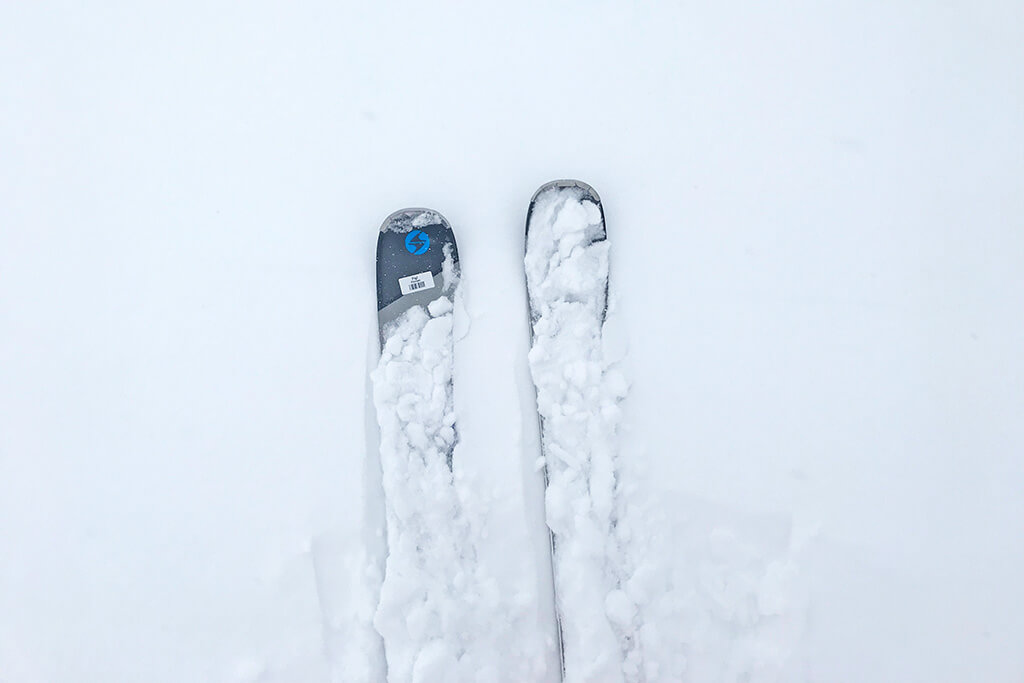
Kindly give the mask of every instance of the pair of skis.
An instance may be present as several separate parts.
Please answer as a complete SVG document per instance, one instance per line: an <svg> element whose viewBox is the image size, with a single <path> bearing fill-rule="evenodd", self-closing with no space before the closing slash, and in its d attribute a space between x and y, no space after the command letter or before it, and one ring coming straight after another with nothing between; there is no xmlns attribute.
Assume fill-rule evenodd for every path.
<svg viewBox="0 0 1024 683"><path fill-rule="evenodd" d="M634 611L621 589L621 567L615 567L617 399L626 391L610 382L601 356L601 334L608 308L608 247L602 203L593 188L579 181L563 180L542 185L530 202L526 225L525 266L531 329L530 369L536 390L544 464L546 517L550 533L555 606L563 680L625 680L638 655L630 634L635 632ZM388 561L388 575L431 565L423 550L439 554L437 541L423 530L423 511L391 502L403 499L402 487L424 487L436 493L450 474L456 435L452 396L453 310L460 273L458 252L453 229L439 213L425 209L409 209L393 213L382 225L377 247L377 299L382 358L375 394L380 430L389 553L404 552L413 559ZM443 623L446 615L436 613L419 621ZM386 581L381 604L390 600ZM442 551L452 558L457 550L448 547ZM431 559L437 564L445 562L443 554Z"/></svg>

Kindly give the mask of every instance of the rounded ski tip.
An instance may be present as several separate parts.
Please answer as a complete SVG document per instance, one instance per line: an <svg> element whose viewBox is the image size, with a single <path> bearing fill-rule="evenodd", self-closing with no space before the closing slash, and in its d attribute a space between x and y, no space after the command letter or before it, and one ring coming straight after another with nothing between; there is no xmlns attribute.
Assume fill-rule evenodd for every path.
<svg viewBox="0 0 1024 683"><path fill-rule="evenodd" d="M435 210L426 208L405 208L392 213L381 223L380 232L396 231L401 232L408 232L410 229L427 225L441 225L450 230L451 226L445 217Z"/></svg>
<svg viewBox="0 0 1024 683"><path fill-rule="evenodd" d="M592 201L597 204L601 203L600 197L594 188L590 185L582 181L574 179L561 179L548 182L544 184L536 191L531 199L531 206L544 193L548 191L560 189L573 188L580 190L583 194L583 198Z"/></svg>

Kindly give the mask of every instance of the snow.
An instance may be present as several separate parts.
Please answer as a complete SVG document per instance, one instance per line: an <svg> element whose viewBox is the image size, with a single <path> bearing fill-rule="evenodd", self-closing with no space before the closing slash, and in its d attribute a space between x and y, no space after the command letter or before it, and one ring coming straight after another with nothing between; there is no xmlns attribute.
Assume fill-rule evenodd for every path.
<svg viewBox="0 0 1024 683"><path fill-rule="evenodd" d="M379 680L384 657L416 656L408 674L430 677L467 657L495 675L554 683L558 672L535 394L530 371L523 224L530 195L550 179L576 176L601 192L609 234L612 292L601 357L617 371L616 457L634 516L630 543L652 543L625 587L606 590L592 626L615 629L642 616L641 641L676 643L685 681L1011 681L1024 678L1024 534L1024 316L1024 198L1018 188L1024 173L1024 16L1018 3L633 3L625 2L383 3L168 3L87 5L47 2L0 4L0 679L7 683L191 682L274 683ZM403 206L430 206L449 218L460 242L462 301L451 310L457 434L450 488L438 493L463 539L435 552L473 552L466 609L431 602L414 641L390 602L378 609L385 568L382 439L370 376L379 365L372 256L381 219ZM440 613L479 625L508 637L496 651L488 632L428 641Z"/></svg>
<svg viewBox="0 0 1024 683"><path fill-rule="evenodd" d="M560 620L566 681L611 681L680 680L683 668L673 663L681 643L652 641L641 630L654 622L645 613L649 604L658 602L668 609L667 576L636 589L632 584L643 575L662 575L659 555L650 553L652 531L634 519L639 497L648 491L633 487L623 472L617 443L621 413L619 405L627 390L620 372L603 358L602 330L605 318L609 244L599 206L578 187L545 188L536 196L527 229L525 269L532 319L532 345L529 355L531 373L536 387L547 475L545 503L554 552L554 586ZM661 625L665 634L678 626L677 620Z"/></svg>
<svg viewBox="0 0 1024 683"><path fill-rule="evenodd" d="M426 306L414 306L385 327L380 361L372 376L375 410L380 429L380 459L386 515L386 571L379 591L379 603L373 623L381 638L386 663L373 659L381 648L366 648L366 657L356 669L364 680L427 683L431 681L515 681L536 679L545 668L541 639L524 619L513 595L504 594L478 558L477 546L485 542L486 505L460 473L453 394L453 332L459 279L447 244L438 296Z"/></svg>

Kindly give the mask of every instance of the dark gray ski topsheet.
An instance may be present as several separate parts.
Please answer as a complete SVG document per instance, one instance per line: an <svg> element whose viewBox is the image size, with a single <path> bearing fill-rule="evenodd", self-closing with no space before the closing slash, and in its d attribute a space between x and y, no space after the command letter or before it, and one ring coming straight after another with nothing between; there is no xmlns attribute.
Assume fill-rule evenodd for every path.
<svg viewBox="0 0 1024 683"><path fill-rule="evenodd" d="M456 241L451 226L441 214L430 209L415 208L398 211L390 215L381 226L377 244L377 300L379 331L383 341L385 326L413 306L427 304L443 295L451 296L459 275L459 261Z"/></svg>

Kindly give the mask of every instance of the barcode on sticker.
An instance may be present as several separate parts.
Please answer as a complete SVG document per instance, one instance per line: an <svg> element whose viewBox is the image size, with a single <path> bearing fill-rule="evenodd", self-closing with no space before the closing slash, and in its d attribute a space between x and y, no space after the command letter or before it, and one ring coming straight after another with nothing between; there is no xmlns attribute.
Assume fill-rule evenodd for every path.
<svg viewBox="0 0 1024 683"><path fill-rule="evenodd" d="M404 277L399 279L399 283L402 295L406 295L414 292L433 288L435 285L432 273L429 271Z"/></svg>

